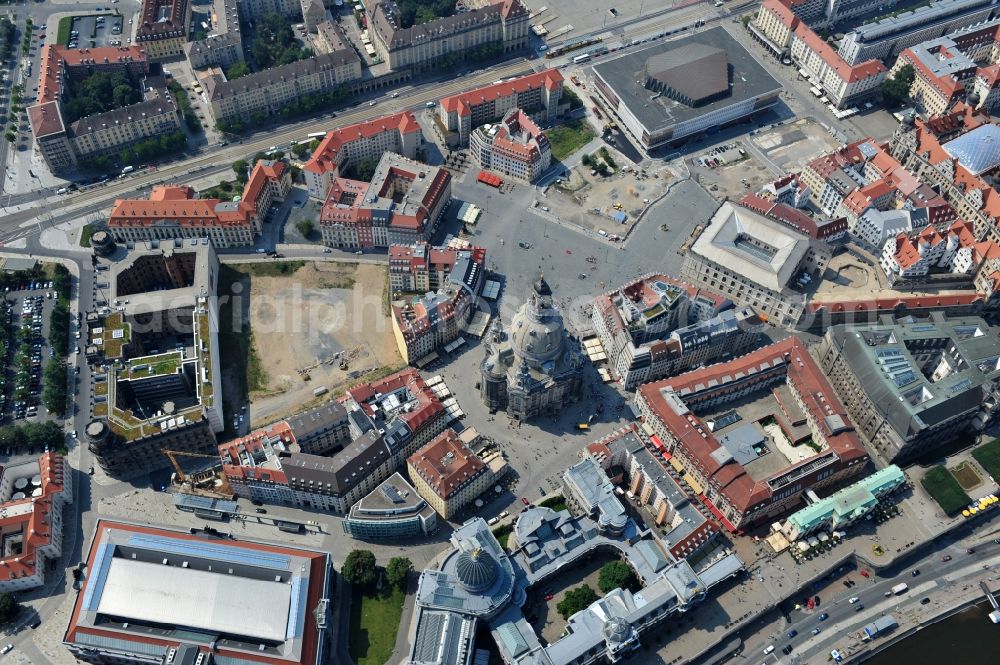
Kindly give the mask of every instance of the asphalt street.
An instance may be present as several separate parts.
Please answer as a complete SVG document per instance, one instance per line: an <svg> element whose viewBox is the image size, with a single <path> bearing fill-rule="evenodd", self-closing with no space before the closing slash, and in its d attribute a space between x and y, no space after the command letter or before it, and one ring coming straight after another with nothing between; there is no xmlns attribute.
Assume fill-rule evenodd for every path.
<svg viewBox="0 0 1000 665"><path fill-rule="evenodd" d="M977 544L972 554L967 554L965 543L945 539L928 554L892 571L891 576L865 578L859 575L850 576L857 584L851 588L839 587L834 600L825 602L815 609L795 611L790 622L782 630L762 642L750 642L743 653L743 660L758 661L767 645L775 645L775 652L763 662L797 664L825 661L833 648L844 649L861 642L857 635L865 625L884 615L893 614L904 628L903 615L921 604L921 599L935 597L934 602L943 601L958 586L971 583L978 585L978 580L993 574L1000 563L1000 545L990 539ZM889 589L903 581L908 585L908 591L895 596ZM785 656L781 650L789 644L794 648L791 654ZM946 562L940 560L945 554L952 558ZM914 570L920 571L916 577L911 574ZM859 599L854 603L849 602L853 598Z"/></svg>

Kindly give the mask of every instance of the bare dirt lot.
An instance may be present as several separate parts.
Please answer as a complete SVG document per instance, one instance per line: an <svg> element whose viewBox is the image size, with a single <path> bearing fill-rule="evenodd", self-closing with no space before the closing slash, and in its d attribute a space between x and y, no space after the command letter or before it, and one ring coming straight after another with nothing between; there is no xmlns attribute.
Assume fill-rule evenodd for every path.
<svg viewBox="0 0 1000 665"><path fill-rule="evenodd" d="M628 171L621 170L610 176L592 175L590 167L581 164L570 170L568 178L564 176L563 181L549 187L545 197L539 198L539 205L548 207L558 212L562 219L591 230L603 229L609 234L617 234L625 236L644 209L666 192L668 186L676 177L669 167L645 171L645 177L632 166ZM612 218L619 212L625 212L626 218L624 225ZM612 152L617 164L626 164L626 160Z"/></svg>
<svg viewBox="0 0 1000 665"><path fill-rule="evenodd" d="M232 290L237 297L249 287L249 303L238 303L250 328L241 337L248 340L245 363L245 393L249 395L251 427L267 424L301 410L316 399L313 390L324 385L330 392L321 399L338 394L347 383L362 379L365 374L402 366L385 308L386 269L378 265L299 261L294 262L247 264L232 266L237 272ZM341 369L341 361L346 359L346 368ZM239 377L229 376L230 381L238 381ZM232 367L224 362L228 374Z"/></svg>

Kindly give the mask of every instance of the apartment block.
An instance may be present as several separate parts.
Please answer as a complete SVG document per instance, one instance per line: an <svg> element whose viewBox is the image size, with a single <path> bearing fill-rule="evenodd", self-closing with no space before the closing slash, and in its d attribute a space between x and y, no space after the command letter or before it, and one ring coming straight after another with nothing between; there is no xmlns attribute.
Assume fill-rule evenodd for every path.
<svg viewBox="0 0 1000 665"><path fill-rule="evenodd" d="M448 418L441 401L414 370L405 370L381 380L352 388L339 403L325 405L218 447L227 479L237 495L255 500L307 507L343 513L375 489L406 463L407 458L444 430Z"/></svg>
<svg viewBox="0 0 1000 665"><path fill-rule="evenodd" d="M645 276L614 291L597 297L592 307L591 322L607 357L612 376L621 383L624 390L632 390L640 384L677 373L703 363L712 363L726 356L737 355L755 345L764 326L752 308L736 309L731 301L707 290L690 285L665 275L656 274Z"/></svg>
<svg viewBox="0 0 1000 665"><path fill-rule="evenodd" d="M885 65L878 60L870 59L849 63L810 27L810 23L796 15L795 7L799 4L788 0L764 0L756 18L748 27L750 34L778 57L789 57L805 76L816 86L822 89L832 104L841 110L879 97L879 87L887 72Z"/></svg>
<svg viewBox="0 0 1000 665"><path fill-rule="evenodd" d="M303 174L311 197L325 202L335 179L339 178L353 165L363 159L379 160L384 153L392 152L414 160L416 151L424 142L421 128L411 110L403 112L332 130L323 139L303 168Z"/></svg>
<svg viewBox="0 0 1000 665"><path fill-rule="evenodd" d="M692 490L685 487L680 475L669 465L663 450L647 440L635 424L585 447L585 454L597 462L614 485L619 488L627 488L625 496L641 510L645 510L649 519L661 531L662 541L673 557L679 560L693 556L718 541L719 530L712 518L708 507L692 495Z"/></svg>
<svg viewBox="0 0 1000 665"><path fill-rule="evenodd" d="M953 209L958 219L972 222L976 239L1000 242L1000 229L996 226L1000 215L1000 195L988 180L1000 167L1000 155L980 148L1000 139L1000 129L970 106L960 102L945 116L924 120L914 117L905 117L890 141L890 153L911 173L936 191Z"/></svg>
<svg viewBox="0 0 1000 665"><path fill-rule="evenodd" d="M272 115L277 113L288 103L305 95L331 92L336 90L346 83L360 79L362 75L360 58L353 49L346 48L339 51L316 55L306 59L252 73L231 81L226 80L221 74L215 74L206 78L203 83L213 117L217 123L236 119L249 120L252 114L256 112Z"/></svg>
<svg viewBox="0 0 1000 665"><path fill-rule="evenodd" d="M394 293L401 290L414 291L401 287L427 284L422 290L424 295L394 299L392 306L392 326L398 349L405 362L416 363L434 351L458 338L471 320L486 281L485 266L485 250L477 247L461 250L450 248L428 248L425 242L410 246L390 246L390 287Z"/></svg>
<svg viewBox="0 0 1000 665"><path fill-rule="evenodd" d="M51 170L57 173L73 168L82 159L116 153L141 140L180 129L180 117L167 89L165 80L151 69L146 50L137 46L124 48L110 47L71 49L56 45L47 45L41 48L38 101L26 110L37 148ZM67 122L62 106L68 98L69 82L100 72L124 72L135 82L144 81L143 99L135 104Z"/></svg>
<svg viewBox="0 0 1000 665"><path fill-rule="evenodd" d="M182 55L191 22L191 3L187 0L142 0L139 16L134 35L135 44L143 49L150 59L159 60Z"/></svg>
<svg viewBox="0 0 1000 665"><path fill-rule="evenodd" d="M387 247L394 244L409 244L431 238L445 210L451 204L451 173L442 167L430 166L391 152L384 152L369 183L340 177L333 181L320 214L319 224L324 244L331 247L346 248L364 248Z"/></svg>
<svg viewBox="0 0 1000 665"><path fill-rule="evenodd" d="M219 261L210 243L185 246L164 243L157 249L133 249L127 260L116 263L108 273L109 299L117 305L114 310L106 309L86 341L88 356L97 356L110 367L103 381L108 389L95 401L104 408L104 413L95 417L84 430L89 449L103 469L112 477L125 478L170 465L162 450L210 453L216 449L215 433L223 430L217 300ZM162 347L170 339L170 348Z"/></svg>
<svg viewBox="0 0 1000 665"><path fill-rule="evenodd" d="M218 248L252 245L274 203L283 200L291 186L291 175L285 164L279 161L261 160L254 165L240 201L223 201L216 199L198 199L190 186L155 186L148 199L117 199L107 220L107 229L117 242L207 238Z"/></svg>
<svg viewBox="0 0 1000 665"><path fill-rule="evenodd" d="M468 146L474 129L498 121L515 109L523 110L540 124L545 125L553 122L559 114L559 107L562 101L563 77L559 69L550 69L443 98L439 102L439 119L446 130L457 134L457 145Z"/></svg>
<svg viewBox="0 0 1000 665"><path fill-rule="evenodd" d="M377 0L367 5L367 22L373 45L379 57L393 70L409 68L417 72L433 68L444 58L464 59L470 50L488 46L498 46L501 54L511 54L526 48L529 42L529 10L518 0L491 0L465 7L465 11L404 28L400 16L400 8L391 0Z"/></svg>
<svg viewBox="0 0 1000 665"><path fill-rule="evenodd" d="M915 75L914 81L910 89L910 98L916 108L927 115L933 116L945 113L959 98L964 98L968 87L974 82L978 67L974 61L958 49L956 44L949 38L943 37L910 47L901 52L889 74L894 77L900 69L908 65L914 69Z"/></svg>
<svg viewBox="0 0 1000 665"><path fill-rule="evenodd" d="M61 557L63 545L63 507L73 502L72 478L73 471L63 456L53 452L45 452L35 460L9 464L0 468L0 539L4 545L0 556L0 592L13 593L43 586L46 578L46 571L54 569Z"/></svg>
<svg viewBox="0 0 1000 665"><path fill-rule="evenodd" d="M977 243L972 230L972 224L968 222L956 222L945 231L938 231L932 224L912 234L901 233L886 242L881 255L880 264L892 284L897 281L926 276L932 272L959 275L969 274L989 257L997 257L1000 252L995 244L990 242Z"/></svg>
<svg viewBox="0 0 1000 665"><path fill-rule="evenodd" d="M881 17L876 21L858 26L841 40L838 52L848 63L854 64L873 59L881 60L888 63L909 47L944 36L950 33L1000 17L1000 11L991 0L935 0L924 6L917 7L911 11L902 12L895 16Z"/></svg>
<svg viewBox="0 0 1000 665"><path fill-rule="evenodd" d="M551 151L548 138L545 134L524 111L517 109L508 112L499 123L480 127L472 134L470 142L470 152L474 161L482 168L495 172L505 177L529 184L533 183L547 171L551 163Z"/></svg>

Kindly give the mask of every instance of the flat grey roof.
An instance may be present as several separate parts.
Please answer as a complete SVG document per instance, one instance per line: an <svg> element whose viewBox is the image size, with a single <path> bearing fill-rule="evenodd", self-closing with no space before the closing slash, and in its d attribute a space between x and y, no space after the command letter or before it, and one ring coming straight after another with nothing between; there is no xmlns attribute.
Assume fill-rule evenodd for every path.
<svg viewBox="0 0 1000 665"><path fill-rule="evenodd" d="M228 634L279 642L285 641L292 587L287 583L243 577L235 578L221 574L173 565L165 565L116 557L112 562L99 600L98 613L122 618L173 626L188 626Z"/></svg>
<svg viewBox="0 0 1000 665"><path fill-rule="evenodd" d="M651 133L773 91L781 90L782 86L722 27L717 27L677 40L663 42L594 64L593 70L624 104L646 129ZM729 66L730 94L705 105L691 107L653 92L644 87L646 60L673 50L689 48L696 45L710 46L725 50Z"/></svg>

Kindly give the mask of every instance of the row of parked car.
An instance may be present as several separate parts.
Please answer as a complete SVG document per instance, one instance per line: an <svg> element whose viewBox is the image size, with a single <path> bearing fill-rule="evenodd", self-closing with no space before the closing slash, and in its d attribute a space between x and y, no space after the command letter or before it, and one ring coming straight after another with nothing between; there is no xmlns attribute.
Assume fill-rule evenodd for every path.
<svg viewBox="0 0 1000 665"><path fill-rule="evenodd" d="M31 348L29 366L25 368L19 364L15 387L14 417L18 419L31 418L37 415L37 402L40 391L44 338L42 334L44 296L25 297L21 312L21 332L30 331Z"/></svg>

